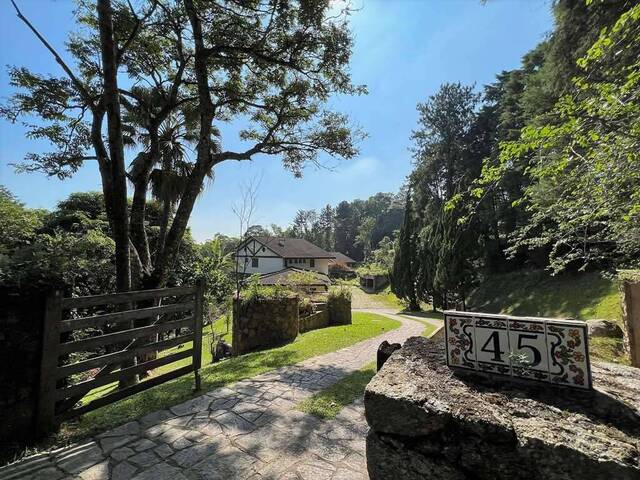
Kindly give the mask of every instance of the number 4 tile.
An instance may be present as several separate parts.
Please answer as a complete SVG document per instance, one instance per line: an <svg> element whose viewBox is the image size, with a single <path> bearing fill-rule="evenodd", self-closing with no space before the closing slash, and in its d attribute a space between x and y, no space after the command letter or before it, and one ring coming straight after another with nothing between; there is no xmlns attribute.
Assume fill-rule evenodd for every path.
<svg viewBox="0 0 640 480"><path fill-rule="evenodd" d="M509 338L506 317L497 317L483 316L476 319L475 326L476 355L478 370L482 371L507 375L511 375L511 367L509 357Z"/></svg>

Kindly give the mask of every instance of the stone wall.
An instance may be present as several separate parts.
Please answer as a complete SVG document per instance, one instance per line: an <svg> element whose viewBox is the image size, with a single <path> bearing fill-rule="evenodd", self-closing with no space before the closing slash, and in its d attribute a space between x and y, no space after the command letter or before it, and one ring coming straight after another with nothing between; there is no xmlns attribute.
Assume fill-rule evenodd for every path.
<svg viewBox="0 0 640 480"><path fill-rule="evenodd" d="M299 317L299 332L304 333L311 330L322 328L329 326L329 313L328 308L326 303L322 303L320 304L316 304L317 311L310 315L303 317Z"/></svg>
<svg viewBox="0 0 640 480"><path fill-rule="evenodd" d="M351 304L351 300L340 296L329 296L328 302L329 320L330 325L348 325L352 324Z"/></svg>
<svg viewBox="0 0 640 480"><path fill-rule="evenodd" d="M254 299L247 301L242 299L234 301L233 316L232 349L233 355L239 355L254 350L273 347L294 340L298 334L299 330L298 305L298 297L290 297L274 299Z"/></svg>
<svg viewBox="0 0 640 480"><path fill-rule="evenodd" d="M597 479L608 480L640 479L640 369L598 362L592 365L595 390L586 391L500 377L481 376L473 371L462 372L449 369L445 364L443 343L413 336L388 360L366 388L364 404L370 429L367 439L367 461L370 478L376 480L395 478L406 480L430 479L527 480L542 478L549 480Z"/></svg>
<svg viewBox="0 0 640 480"><path fill-rule="evenodd" d="M46 293L35 292L18 296L16 292L11 292L0 288L0 450L8 451L16 444L30 438L34 431L39 379L42 339L42 328Z"/></svg>

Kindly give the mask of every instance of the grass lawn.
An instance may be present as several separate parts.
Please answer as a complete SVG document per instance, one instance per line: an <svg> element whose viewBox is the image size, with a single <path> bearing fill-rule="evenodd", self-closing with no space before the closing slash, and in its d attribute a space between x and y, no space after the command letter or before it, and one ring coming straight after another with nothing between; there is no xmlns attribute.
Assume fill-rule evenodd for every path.
<svg viewBox="0 0 640 480"><path fill-rule="evenodd" d="M209 364L211 358L207 342L203 342L202 393L212 389L285 366L300 362L311 357L334 351L399 327L401 322L379 315L360 312L353 312L353 325L330 327L312 331L299 335L294 342L275 348L252 353L229 359L216 364ZM116 426L154 411L172 406L194 396L193 389L194 381L192 375L186 375L175 380L153 388L87 414L76 421L63 424L60 433L52 441L56 444L79 439ZM181 365L189 365L190 359L183 360L157 370L155 374L174 369ZM92 392L93 396L102 395L116 386L111 385ZM190 344L185 344L180 348L189 348Z"/></svg>
<svg viewBox="0 0 640 480"><path fill-rule="evenodd" d="M616 281L601 276L598 272L560 275L553 277L542 271L521 271L487 277L471 294L467 302L467 309L484 312L551 317L573 318L582 320L599 318L621 321L620 301Z"/></svg>
<svg viewBox="0 0 640 480"><path fill-rule="evenodd" d="M486 312L549 317L572 318L581 320L596 319L608 319L621 322L620 298L616 281L605 277L596 272L560 275L553 278L543 271L525 271L492 276L482 281L480 286L471 293L467 305L469 310ZM594 359L625 364L629 364L629 359L624 353L621 339L599 338L589 339L590 354Z"/></svg>
<svg viewBox="0 0 640 480"><path fill-rule="evenodd" d="M328 388L309 397L298 405L298 410L311 414L320 418L327 419L333 418L346 406L352 403L363 395L364 389L376 372L376 362L371 362L360 369L348 375Z"/></svg>
<svg viewBox="0 0 640 480"><path fill-rule="evenodd" d="M627 365L631 364L629 356L625 353L622 339L601 337L594 337L589 339L589 348L590 356L594 359Z"/></svg>
<svg viewBox="0 0 640 480"><path fill-rule="evenodd" d="M401 309L406 308L404 304L390 289L390 285L381 290L381 291L371 295L375 300L388 307L393 308Z"/></svg>

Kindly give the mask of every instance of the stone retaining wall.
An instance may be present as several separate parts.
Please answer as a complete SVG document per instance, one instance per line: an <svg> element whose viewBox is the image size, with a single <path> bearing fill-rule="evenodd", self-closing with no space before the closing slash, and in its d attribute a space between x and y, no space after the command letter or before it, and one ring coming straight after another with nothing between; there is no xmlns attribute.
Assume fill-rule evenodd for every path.
<svg viewBox="0 0 640 480"><path fill-rule="evenodd" d="M294 340L298 334L299 330L298 305L298 297L290 297L274 299L254 299L250 301L234 300L233 317L232 348L233 355L239 355L254 350L273 347Z"/></svg>
<svg viewBox="0 0 640 480"><path fill-rule="evenodd" d="M322 328L329 326L330 322L328 309L327 304L316 304L317 311L309 316L299 318L299 332L304 333L311 330Z"/></svg>
<svg viewBox="0 0 640 480"><path fill-rule="evenodd" d="M348 325L352 324L351 300L340 297L329 297L328 302L329 321L330 325Z"/></svg>
<svg viewBox="0 0 640 480"><path fill-rule="evenodd" d="M464 372L449 369L445 364L443 343L413 336L385 364L367 386L364 399L366 416L370 429L367 439L367 465L371 480L396 478L406 480L438 479L457 480L528 480L535 479L558 480L636 480L640 478L640 369L605 363L593 363L592 368L595 390L586 391L494 376L482 376L472 371Z"/></svg>

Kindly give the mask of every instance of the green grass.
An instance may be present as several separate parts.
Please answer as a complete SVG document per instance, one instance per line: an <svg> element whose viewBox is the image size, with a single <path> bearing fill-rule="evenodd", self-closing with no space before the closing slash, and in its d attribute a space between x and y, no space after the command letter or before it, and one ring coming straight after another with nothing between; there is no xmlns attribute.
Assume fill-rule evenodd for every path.
<svg viewBox="0 0 640 480"><path fill-rule="evenodd" d="M348 375L328 388L315 394L302 402L297 407L298 410L311 414L320 418L327 419L334 418L345 406L350 404L363 395L364 389L376 372L376 362L371 362L362 368Z"/></svg>
<svg viewBox="0 0 640 480"><path fill-rule="evenodd" d="M630 360L624 351L622 339L602 337L593 337L589 339L589 352L591 357L598 360L627 365L631 365Z"/></svg>
<svg viewBox="0 0 640 480"><path fill-rule="evenodd" d="M581 320L596 319L609 319L621 323L622 319L619 294L616 281L605 277L596 272L580 274L569 274L552 277L542 271L525 271L492 276L482 281L480 286L471 293L467 303L467 309L481 312L563 318L573 318ZM590 356L594 359L623 364L629 364L629 357L624 353L621 339L603 338L589 338Z"/></svg>
<svg viewBox="0 0 640 480"><path fill-rule="evenodd" d="M203 342L202 393L212 389L285 366L300 362L311 357L334 351L399 327L401 322L379 315L360 312L353 312L353 325L331 327L315 330L299 335L294 342L272 349L255 352L232 358L216 364L205 364L211 358L206 342ZM166 408L184 401L193 396L193 375L186 375L175 380L153 388L87 414L76 421L64 424L57 438L52 440L55 445L79 439L116 426L154 411ZM181 364L189 364L191 360L187 359L163 368L171 371ZM101 389L101 395L116 387L112 385ZM186 344L181 348L189 348L190 344ZM95 390L92 396L97 396Z"/></svg>
<svg viewBox="0 0 640 480"><path fill-rule="evenodd" d="M492 276L482 280L481 284L472 292L467 301L467 309L481 312L579 319L583 320L597 318L609 319L617 321L621 320L620 302L616 282L597 273L570 274L553 277L542 271L522 271Z"/></svg>
<svg viewBox="0 0 640 480"><path fill-rule="evenodd" d="M374 294L371 294L373 298L388 307L393 308L403 309L405 306L403 302L390 290L390 286L387 286L381 291Z"/></svg>

